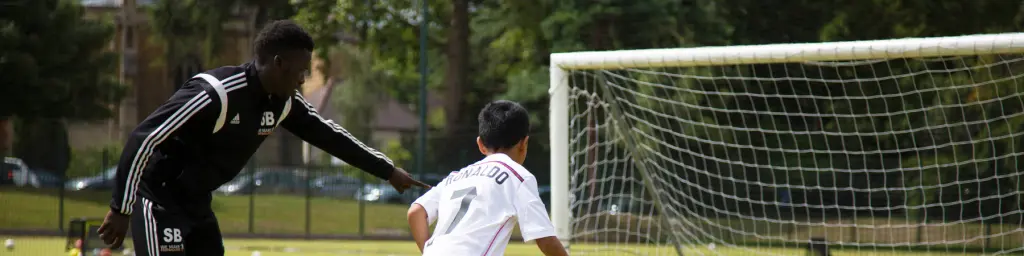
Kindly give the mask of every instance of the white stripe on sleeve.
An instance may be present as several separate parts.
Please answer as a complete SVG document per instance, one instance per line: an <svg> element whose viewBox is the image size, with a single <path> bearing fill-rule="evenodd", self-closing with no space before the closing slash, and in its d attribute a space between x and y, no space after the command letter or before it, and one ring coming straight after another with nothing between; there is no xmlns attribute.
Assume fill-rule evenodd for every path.
<svg viewBox="0 0 1024 256"><path fill-rule="evenodd" d="M299 100L308 110L308 114L315 117L325 124L332 128L336 133L342 134L357 144L361 148L365 151L370 153L380 159L386 161L390 165L394 165L392 161L388 157L382 153L366 145L357 139L339 125L330 120L325 119L318 114L314 107L305 100L299 93L295 94L295 98Z"/></svg>
<svg viewBox="0 0 1024 256"><path fill-rule="evenodd" d="M132 206L135 201L135 197L142 174L148 163L148 159L151 155L154 148L158 145L196 113L211 102L209 95L204 91L196 95L179 109L148 135L140 146L130 166L121 204L121 212L129 216L132 212Z"/></svg>

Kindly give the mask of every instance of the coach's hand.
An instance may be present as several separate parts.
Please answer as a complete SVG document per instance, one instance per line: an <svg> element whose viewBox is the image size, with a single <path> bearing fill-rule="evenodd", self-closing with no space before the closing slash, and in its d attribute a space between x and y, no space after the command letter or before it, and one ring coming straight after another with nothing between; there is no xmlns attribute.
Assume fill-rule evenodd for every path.
<svg viewBox="0 0 1024 256"><path fill-rule="evenodd" d="M405 190L413 186L418 186L427 189L431 188L431 186L419 181L412 178L407 172L400 168L395 168L391 175L389 179L390 184L400 193L404 193L404 189Z"/></svg>
<svg viewBox="0 0 1024 256"><path fill-rule="evenodd" d="M128 230L130 217L118 213L111 210L109 210L102 224L97 230L101 239L112 248L120 248Z"/></svg>

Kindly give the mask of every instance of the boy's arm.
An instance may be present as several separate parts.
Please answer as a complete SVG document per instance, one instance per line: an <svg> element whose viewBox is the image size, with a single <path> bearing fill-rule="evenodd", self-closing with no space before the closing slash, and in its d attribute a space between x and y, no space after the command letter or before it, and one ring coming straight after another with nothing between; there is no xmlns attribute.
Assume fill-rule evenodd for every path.
<svg viewBox="0 0 1024 256"><path fill-rule="evenodd" d="M429 218L426 209L422 206L418 204L413 204L410 208L407 214L408 222L410 227L410 231L421 253L423 252L425 242L429 237Z"/></svg>
<svg viewBox="0 0 1024 256"><path fill-rule="evenodd" d="M536 239L536 243L538 247L544 255L549 256L568 256L568 252L567 252L559 239L555 236L549 236L545 237Z"/></svg>
<svg viewBox="0 0 1024 256"><path fill-rule="evenodd" d="M515 195L514 204L521 231L524 241L536 240L537 245L544 254L549 256L556 255L568 255L555 233L554 228L548 216L545 206L539 196L536 181L534 177L528 177L520 185Z"/></svg>
<svg viewBox="0 0 1024 256"><path fill-rule="evenodd" d="M408 222L410 226L410 231L422 254L426 242L429 238L429 225L435 222L438 216L438 212L440 193L440 184L428 191L414 202L407 213ZM441 184L445 183L442 180Z"/></svg>

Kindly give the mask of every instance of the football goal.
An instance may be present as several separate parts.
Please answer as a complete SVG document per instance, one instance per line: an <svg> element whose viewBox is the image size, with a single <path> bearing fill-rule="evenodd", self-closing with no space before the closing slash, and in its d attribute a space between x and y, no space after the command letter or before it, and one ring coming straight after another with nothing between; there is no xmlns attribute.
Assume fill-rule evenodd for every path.
<svg viewBox="0 0 1024 256"><path fill-rule="evenodd" d="M807 250L939 255L1015 254L1024 252L1024 185L1020 171L1024 162L1024 33L841 42L558 53L551 55L550 78L551 214L559 236L574 255L803 255Z"/></svg>

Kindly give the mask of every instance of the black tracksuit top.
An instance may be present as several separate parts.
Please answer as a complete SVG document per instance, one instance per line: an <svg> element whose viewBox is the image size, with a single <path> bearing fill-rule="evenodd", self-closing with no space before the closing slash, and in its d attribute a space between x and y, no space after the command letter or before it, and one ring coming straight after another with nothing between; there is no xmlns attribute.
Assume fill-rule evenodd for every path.
<svg viewBox="0 0 1024 256"><path fill-rule="evenodd" d="M204 72L189 80L166 101L135 128L128 138L117 168L111 206L115 212L130 215L137 196L142 196L170 210L178 210L193 216L211 213L212 191L236 177L267 136L279 126L285 128L300 138L354 166L383 179L389 179L394 167L393 163L383 154L365 145L333 121L323 118L299 93L287 99L267 93L260 83L254 63L250 62L239 66L226 66Z"/></svg>

